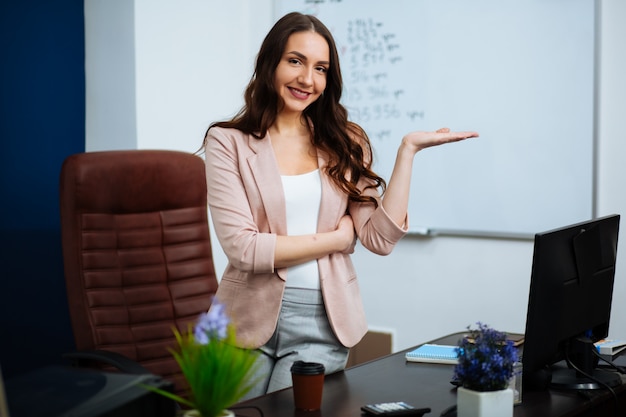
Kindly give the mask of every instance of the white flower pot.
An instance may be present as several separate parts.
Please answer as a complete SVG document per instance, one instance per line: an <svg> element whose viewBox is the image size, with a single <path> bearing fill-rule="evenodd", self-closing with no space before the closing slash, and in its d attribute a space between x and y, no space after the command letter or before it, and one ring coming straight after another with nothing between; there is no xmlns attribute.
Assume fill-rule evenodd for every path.
<svg viewBox="0 0 626 417"><path fill-rule="evenodd" d="M513 390L507 389L496 391L482 392L470 390L462 387L457 388L457 417L513 417L514 395Z"/></svg>
<svg viewBox="0 0 626 417"><path fill-rule="evenodd" d="M184 412L182 416L185 417L201 417L201 416L198 410L188 410ZM231 410L225 409L227 410L223 410L219 417L235 417L235 413Z"/></svg>

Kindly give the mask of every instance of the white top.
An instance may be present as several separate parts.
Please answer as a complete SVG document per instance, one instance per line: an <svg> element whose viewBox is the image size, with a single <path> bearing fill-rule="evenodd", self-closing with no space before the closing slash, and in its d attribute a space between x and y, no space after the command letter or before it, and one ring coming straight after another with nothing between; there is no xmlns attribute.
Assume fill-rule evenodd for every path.
<svg viewBox="0 0 626 417"><path fill-rule="evenodd" d="M305 174L289 176L281 176L286 204L287 230L289 235L304 235L316 233L321 199L321 181L318 169ZM287 269L286 287L312 289L320 289L319 276L317 261L313 260Z"/></svg>

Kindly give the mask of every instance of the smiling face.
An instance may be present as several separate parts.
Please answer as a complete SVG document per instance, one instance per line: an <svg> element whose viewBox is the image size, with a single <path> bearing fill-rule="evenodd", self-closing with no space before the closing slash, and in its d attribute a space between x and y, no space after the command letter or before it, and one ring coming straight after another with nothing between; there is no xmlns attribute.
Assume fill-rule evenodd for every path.
<svg viewBox="0 0 626 417"><path fill-rule="evenodd" d="M306 31L290 34L285 49L276 69L274 77L274 85L277 93L283 102L282 113L302 113L309 105L317 100L325 89L330 58L329 47L324 37L313 31Z"/></svg>

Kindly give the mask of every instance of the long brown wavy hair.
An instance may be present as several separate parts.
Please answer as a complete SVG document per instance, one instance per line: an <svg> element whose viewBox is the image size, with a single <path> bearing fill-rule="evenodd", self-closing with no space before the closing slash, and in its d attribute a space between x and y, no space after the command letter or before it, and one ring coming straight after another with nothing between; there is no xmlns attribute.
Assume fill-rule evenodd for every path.
<svg viewBox="0 0 626 417"><path fill-rule="evenodd" d="M215 126L238 129L259 139L263 138L276 120L277 115L283 104L274 87L274 75L290 35L297 32L312 31L321 35L328 43L330 54L330 63L327 74L327 85L322 95L304 110L303 117L312 124L312 139L314 146L328 155L327 173L335 184L348 194L350 200L378 204L374 197L364 195L357 187L358 181L364 176L369 184L366 188L381 188L383 193L386 188L386 182L371 169L373 154L368 136L360 126L348 120L347 110L340 103L343 85L336 45L330 32L320 20L313 16L292 12L284 16L276 22L265 38L256 59L255 71L244 93L245 104L232 120L212 123L209 128ZM206 135L202 146L206 146Z"/></svg>

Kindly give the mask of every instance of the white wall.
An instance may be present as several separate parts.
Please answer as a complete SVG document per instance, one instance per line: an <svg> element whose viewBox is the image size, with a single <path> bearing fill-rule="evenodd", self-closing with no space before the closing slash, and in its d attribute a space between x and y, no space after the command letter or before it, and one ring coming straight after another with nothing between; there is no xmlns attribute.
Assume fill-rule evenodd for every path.
<svg viewBox="0 0 626 417"><path fill-rule="evenodd" d="M610 333L614 338L626 338L626 165L624 161L626 154L626 132L623 127L624 118L626 111L626 51L623 41L626 37L626 29L624 22L626 15L626 3L622 0L601 0L601 28L600 69L599 73L600 89L598 108L598 127L599 137L597 199L596 198L598 215L604 215L612 213L620 213L622 217L620 239L618 253L618 264L614 294Z"/></svg>
<svg viewBox="0 0 626 417"><path fill-rule="evenodd" d="M90 151L110 149L154 148L183 150L193 152L199 150L206 128L210 122L232 116L243 103L242 94L252 72L254 57L266 32L272 24L273 12L271 1L233 0L226 2L211 0L187 0L180 2L169 0L85 0L86 62L86 149Z"/></svg>
<svg viewBox="0 0 626 417"><path fill-rule="evenodd" d="M231 116L241 107L243 90L250 76L255 55L263 37L274 21L273 0L233 0L227 2L188 0L182 3L169 0L85 0L87 63L87 150L130 148L157 148L196 151L209 122ZM533 243L527 240L460 237L426 237L407 236L388 257L378 257L358 247L354 259L360 277L362 294L371 328L388 330L394 334L394 350L402 349L482 321L502 330L524 332ZM626 39L626 3L621 0L601 0L600 86L598 112L599 151L596 207L598 215L617 213L626 215L626 165L621 160L626 153L626 138L621 124L626 103L626 52L621 43ZM610 336L626 338L626 241L621 233ZM225 258L213 236L217 271L221 272L225 265Z"/></svg>
<svg viewBox="0 0 626 417"><path fill-rule="evenodd" d="M125 0L86 0L85 5L85 67L86 89L86 151L104 149L132 149L137 147L136 126L135 75L134 11L133 3Z"/></svg>

